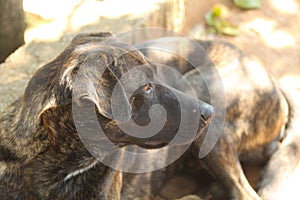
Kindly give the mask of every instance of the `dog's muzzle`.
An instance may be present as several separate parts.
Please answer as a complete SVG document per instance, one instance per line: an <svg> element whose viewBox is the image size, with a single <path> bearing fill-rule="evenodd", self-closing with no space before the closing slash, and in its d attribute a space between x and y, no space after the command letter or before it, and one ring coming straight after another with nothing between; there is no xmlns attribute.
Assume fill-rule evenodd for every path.
<svg viewBox="0 0 300 200"><path fill-rule="evenodd" d="M214 108L211 106L207 104L203 105L199 105L199 110L201 118L201 121L202 119L204 123L208 124L210 122L214 115Z"/></svg>

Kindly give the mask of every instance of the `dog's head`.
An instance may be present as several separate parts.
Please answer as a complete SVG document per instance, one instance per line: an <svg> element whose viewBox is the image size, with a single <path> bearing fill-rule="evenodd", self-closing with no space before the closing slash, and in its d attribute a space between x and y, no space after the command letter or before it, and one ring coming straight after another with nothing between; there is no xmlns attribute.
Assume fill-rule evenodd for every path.
<svg viewBox="0 0 300 200"><path fill-rule="evenodd" d="M147 148L156 148L165 145L175 137L182 123L183 117L192 123L197 122L198 133L202 130L209 121L213 113L212 107L163 84L158 83L155 79L155 65L151 64L140 52L129 45L120 42L107 33L87 34L77 36L67 48L55 59L38 70L30 81L20 102L17 106L15 119L12 123L15 134L12 139L7 135L10 147L17 157L33 157L54 145L56 149L65 149L69 146L84 149L75 125L90 127L86 120L92 117L89 112L91 107L96 114L97 119L106 137L117 146L136 145ZM74 116L74 107L84 109L81 113L86 122L77 122ZM163 120L159 129L150 128L151 122ZM184 127L181 131L183 133L191 127L186 122ZM153 130L156 134L148 136L147 129ZM97 136L97 130L90 128L93 133ZM182 143L191 141L184 138ZM114 88L119 88L114 96ZM156 105L160 105L164 109L159 109ZM166 117L166 119L161 118L161 115ZM175 142L180 143L180 139Z"/></svg>
<svg viewBox="0 0 300 200"><path fill-rule="evenodd" d="M23 97L20 112L19 128L23 126L22 137L28 136L34 133L43 133L43 137L53 142L58 141L60 137L64 138L66 133L75 135L74 116L72 107L84 108L92 105L95 109L99 123L107 137L116 145L122 146L133 144L145 147L153 148L164 145L174 138L179 128L182 117L182 103L191 111L188 117L198 122L199 133L209 121L213 113L212 107L200 101L195 104L195 99L155 81L155 65L151 64L140 52L129 45L118 41L108 33L100 33L98 34L85 34L75 37L70 45L53 61L39 69L30 81ZM165 108L167 118L162 128L154 135L150 137L143 136L143 132L128 134L125 130L133 123L139 126L147 126L153 119L148 113L152 106L158 104ZM163 113L156 109L158 115ZM41 130L46 130L46 136ZM119 88L114 95L115 88ZM72 131L65 130L72 127ZM87 113L85 118L90 117Z"/></svg>

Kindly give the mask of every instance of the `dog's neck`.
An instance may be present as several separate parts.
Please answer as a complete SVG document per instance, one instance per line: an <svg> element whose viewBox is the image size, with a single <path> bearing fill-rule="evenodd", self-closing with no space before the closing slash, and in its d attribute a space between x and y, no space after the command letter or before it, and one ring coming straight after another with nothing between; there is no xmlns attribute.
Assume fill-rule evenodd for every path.
<svg viewBox="0 0 300 200"><path fill-rule="evenodd" d="M78 136L73 135L76 131L75 126L71 125L71 129L67 131L67 135L62 134L65 130L61 130L57 132L53 141L48 141L42 145L38 140L33 139L19 138L15 133L17 124L13 123L17 116L19 100L12 107L1 113L0 120L0 136L1 140L0 147L6 151L0 153L0 155L6 155L6 159L19 163L12 168L9 168L9 171L5 170L4 174L19 174L18 181L26 177L24 185L25 189L30 191L29 193L41 196L47 195L50 187L55 189L50 192L61 191L62 186L67 190L80 192L89 191L93 188L90 194L85 194L85 197L92 196L101 196L105 199L110 199L111 192L121 190L121 182L122 180L121 173L111 168L106 166L91 156L81 143ZM53 116L48 117L55 120L52 125L58 125L70 118L65 115L71 114L61 109L56 112L52 112ZM11 165L3 161L1 166L6 166ZM20 169L24 169L24 172L20 172ZM45 194L38 192L43 190ZM9 151L9 155L6 153Z"/></svg>
<svg viewBox="0 0 300 200"><path fill-rule="evenodd" d="M20 162L22 160L26 159L27 156L24 156L28 153L29 154L33 147L30 143L31 139L29 140L19 138L17 133L19 129L17 113L19 112L20 108L21 101L20 99L16 101L15 101L12 105L8 107L1 113L0 118L0 155L5 155L6 160L12 161L16 161ZM28 149L22 147L26 147L24 146L28 146Z"/></svg>
<svg viewBox="0 0 300 200"><path fill-rule="evenodd" d="M79 176L83 173L87 173L87 171L93 168L97 165L99 161L98 160L94 160L94 161L87 165L88 166L84 166L80 168L79 168L76 170L69 173L65 176L64 181L65 182L74 177Z"/></svg>

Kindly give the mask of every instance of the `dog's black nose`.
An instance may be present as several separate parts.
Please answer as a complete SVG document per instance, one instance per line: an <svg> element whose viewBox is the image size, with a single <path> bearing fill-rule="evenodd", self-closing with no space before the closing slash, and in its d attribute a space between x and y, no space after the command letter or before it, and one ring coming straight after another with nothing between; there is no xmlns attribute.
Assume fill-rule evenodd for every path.
<svg viewBox="0 0 300 200"><path fill-rule="evenodd" d="M210 121L214 114L214 108L212 106L208 105L202 105L200 108L200 115L202 120L206 121Z"/></svg>

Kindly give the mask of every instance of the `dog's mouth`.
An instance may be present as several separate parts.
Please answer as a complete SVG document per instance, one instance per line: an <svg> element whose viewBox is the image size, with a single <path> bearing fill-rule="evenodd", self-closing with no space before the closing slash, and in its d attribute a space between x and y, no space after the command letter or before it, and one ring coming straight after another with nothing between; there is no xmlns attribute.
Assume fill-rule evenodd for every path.
<svg viewBox="0 0 300 200"><path fill-rule="evenodd" d="M196 122L198 120L192 120L191 119L191 123L186 123L184 125L175 123L170 121L169 120L169 124L165 124L162 130L148 138L141 138L130 135L123 132L125 135L122 141L117 141L116 144L120 147L131 145L136 145L142 148L149 149L157 149L162 148L168 145L189 145L201 135L204 134L205 130L210 123L212 119L214 114L213 112L209 112L209 113L204 120L202 115L198 122ZM198 124L191 124L192 123L197 123Z"/></svg>
<svg viewBox="0 0 300 200"><path fill-rule="evenodd" d="M166 142L150 141L146 141L148 142L144 142L144 143L139 145L140 147L148 149L157 149L165 147L165 146L169 144Z"/></svg>
<svg viewBox="0 0 300 200"><path fill-rule="evenodd" d="M204 135L206 131L204 131L208 129L207 128L209 124L209 122L204 122L206 123L201 124L198 129L197 133L194 138L194 140L195 140L201 136L203 133Z"/></svg>
<svg viewBox="0 0 300 200"><path fill-rule="evenodd" d="M136 141L136 145L137 145L143 148L150 149L155 149L162 148L170 144L177 145L186 145L191 143L195 140L202 134L205 129L209 124L209 121L204 121L206 122L200 122L199 127L197 133L196 133L192 135L190 133L186 134L183 134L183 136L179 136L179 139L177 138L180 142L172 142L176 134L174 134L171 138L170 136L161 138L161 140L153 139L146 140L142 140ZM172 129L172 133L178 133L179 129L180 128L177 128L173 130ZM166 131L169 133L170 135L170 131ZM185 130L188 132L189 132L189 130Z"/></svg>

